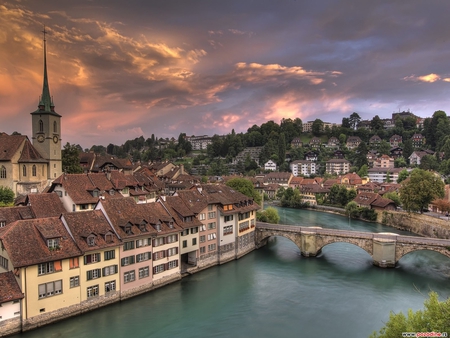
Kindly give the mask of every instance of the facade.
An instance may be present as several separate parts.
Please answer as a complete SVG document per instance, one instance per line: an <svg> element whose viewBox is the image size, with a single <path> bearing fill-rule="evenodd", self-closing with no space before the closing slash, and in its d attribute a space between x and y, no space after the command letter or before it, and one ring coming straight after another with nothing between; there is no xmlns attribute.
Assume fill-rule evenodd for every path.
<svg viewBox="0 0 450 338"><path fill-rule="evenodd" d="M311 161L303 160L298 160L290 163L290 167L291 171L294 176L298 176L300 175L308 177L311 175L315 175L316 173L316 163Z"/></svg>
<svg viewBox="0 0 450 338"><path fill-rule="evenodd" d="M355 136L349 136L346 143L346 147L349 149L354 149L358 147L361 142L361 139L359 137Z"/></svg>
<svg viewBox="0 0 450 338"><path fill-rule="evenodd" d="M392 136L391 137L389 141L392 148L397 147L402 143L402 136L396 134Z"/></svg>
<svg viewBox="0 0 450 338"><path fill-rule="evenodd" d="M277 170L277 166L276 163L271 160L270 160L264 164L264 169L267 170L275 171Z"/></svg>
<svg viewBox="0 0 450 338"><path fill-rule="evenodd" d="M332 159L326 162L326 173L331 174L344 174L349 172L350 168L350 163L348 160L342 159Z"/></svg>
<svg viewBox="0 0 450 338"><path fill-rule="evenodd" d="M425 137L421 134L416 133L411 137L412 143L414 148L422 148L425 143Z"/></svg>
<svg viewBox="0 0 450 338"><path fill-rule="evenodd" d="M398 173L404 168L370 168L368 171L368 176L370 181L373 182L382 183L388 181L393 182L397 182L398 178ZM388 176L389 174L389 178L388 180Z"/></svg>
<svg viewBox="0 0 450 338"><path fill-rule="evenodd" d="M373 168L394 168L394 158L392 158L387 155L382 155L381 157L376 159L373 163Z"/></svg>

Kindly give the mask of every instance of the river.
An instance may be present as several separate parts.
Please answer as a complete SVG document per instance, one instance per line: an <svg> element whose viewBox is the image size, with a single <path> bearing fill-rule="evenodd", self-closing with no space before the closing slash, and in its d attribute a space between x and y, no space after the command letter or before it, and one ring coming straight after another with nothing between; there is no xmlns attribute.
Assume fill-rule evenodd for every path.
<svg viewBox="0 0 450 338"><path fill-rule="evenodd" d="M421 309L430 290L438 292L442 299L450 296L450 259L438 253L427 251L413 252L403 257L395 269L382 269L372 265L371 257L361 248L345 243L336 243L326 246L318 257L303 258L295 244L281 236L271 239L268 245L247 255L239 260L211 268L149 293L79 316L15 336L15 338L58 337L82 338L151 337L313 337L361 338L368 337L372 331L377 330L389 319L389 311L395 312ZM279 209L282 223L303 225L373 232L385 231L408 234L382 225L353 220L337 215L305 210Z"/></svg>

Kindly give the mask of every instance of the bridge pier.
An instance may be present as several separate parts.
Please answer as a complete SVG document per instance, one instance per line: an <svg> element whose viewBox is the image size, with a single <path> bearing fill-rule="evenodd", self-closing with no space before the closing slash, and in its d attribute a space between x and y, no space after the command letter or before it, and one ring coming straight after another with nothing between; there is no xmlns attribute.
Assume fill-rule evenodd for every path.
<svg viewBox="0 0 450 338"><path fill-rule="evenodd" d="M317 248L317 239L316 232L314 231L302 231L301 236L301 246L300 244L301 255L305 257L312 257L317 256L322 250Z"/></svg>
<svg viewBox="0 0 450 338"><path fill-rule="evenodd" d="M383 268L390 268L395 267L396 261L396 240L381 238L374 238L373 241L373 257L372 255L374 265Z"/></svg>

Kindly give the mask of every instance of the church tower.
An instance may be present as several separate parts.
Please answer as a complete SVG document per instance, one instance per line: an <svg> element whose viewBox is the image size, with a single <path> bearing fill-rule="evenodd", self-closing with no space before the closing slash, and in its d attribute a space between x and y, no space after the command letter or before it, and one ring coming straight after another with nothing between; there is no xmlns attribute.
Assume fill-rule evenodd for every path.
<svg viewBox="0 0 450 338"><path fill-rule="evenodd" d="M62 174L61 140L61 116L55 112L55 108L52 97L51 97L48 83L46 57L46 31L44 26L43 52L44 50L44 67L43 90L39 102L38 109L31 113L32 117L32 140L34 147L38 150L42 157L48 161L48 165L47 180L53 180Z"/></svg>

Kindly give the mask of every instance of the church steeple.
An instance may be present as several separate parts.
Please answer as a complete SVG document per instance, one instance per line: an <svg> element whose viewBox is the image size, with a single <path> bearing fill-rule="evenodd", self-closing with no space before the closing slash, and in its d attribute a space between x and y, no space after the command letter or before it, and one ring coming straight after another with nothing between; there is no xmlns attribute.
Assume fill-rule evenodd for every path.
<svg viewBox="0 0 450 338"><path fill-rule="evenodd" d="M44 45L44 69L43 88L42 95L40 98L39 107L38 105L39 111L51 112L54 112L54 106L50 93L48 82L47 70L46 55L46 38L47 30L46 32L45 27L44 25L44 29L42 32L44 35L43 41Z"/></svg>

